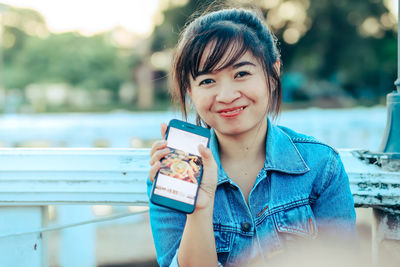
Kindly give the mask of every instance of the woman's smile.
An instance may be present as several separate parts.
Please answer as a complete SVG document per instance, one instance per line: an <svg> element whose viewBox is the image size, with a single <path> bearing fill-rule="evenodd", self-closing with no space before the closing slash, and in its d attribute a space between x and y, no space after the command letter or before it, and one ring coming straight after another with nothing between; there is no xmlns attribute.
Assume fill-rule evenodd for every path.
<svg viewBox="0 0 400 267"><path fill-rule="evenodd" d="M218 110L217 113L221 116L225 118L233 118L237 117L241 114L242 114L244 110L247 106L238 106L240 107L236 107L223 109Z"/></svg>

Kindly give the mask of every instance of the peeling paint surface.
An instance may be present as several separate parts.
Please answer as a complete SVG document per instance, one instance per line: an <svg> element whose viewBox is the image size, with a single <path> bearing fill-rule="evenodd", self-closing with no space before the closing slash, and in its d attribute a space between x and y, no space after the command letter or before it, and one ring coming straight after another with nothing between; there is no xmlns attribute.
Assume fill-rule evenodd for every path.
<svg viewBox="0 0 400 267"><path fill-rule="evenodd" d="M367 164L357 158L352 154L352 150L340 150L340 154L347 173L349 177L350 187L357 207L378 207L380 206L396 208L400 207L400 172L393 172L385 170L375 165Z"/></svg>

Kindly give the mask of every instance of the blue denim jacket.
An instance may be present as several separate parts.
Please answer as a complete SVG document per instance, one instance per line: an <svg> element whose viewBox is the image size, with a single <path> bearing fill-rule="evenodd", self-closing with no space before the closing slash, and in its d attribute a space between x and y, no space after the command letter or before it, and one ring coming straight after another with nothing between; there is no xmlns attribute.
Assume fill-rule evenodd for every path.
<svg viewBox="0 0 400 267"><path fill-rule="evenodd" d="M211 136L210 147L219 168L218 173L218 185L216 191L213 218L213 223L218 261L224 266L243 266L255 256L261 257L265 262L277 252L294 245L299 239L307 240L319 237L331 237L356 240L357 236L355 221L354 201L350 190L348 178L338 154L335 150L311 137L299 134L287 128L273 125L268 119L268 129L266 143L266 157L264 166L259 173L249 196L248 205L239 187L227 176L220 162L218 150L218 142L213 131ZM187 215L166 208L160 207L150 203L150 221L157 254L157 259L160 266L178 266L177 259L177 254ZM150 193L152 182L148 181L148 193Z"/></svg>

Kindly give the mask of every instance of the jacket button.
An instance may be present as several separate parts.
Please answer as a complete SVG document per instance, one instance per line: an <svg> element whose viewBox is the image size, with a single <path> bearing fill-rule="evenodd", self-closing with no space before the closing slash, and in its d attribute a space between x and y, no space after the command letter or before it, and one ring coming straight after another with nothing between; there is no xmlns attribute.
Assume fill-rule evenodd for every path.
<svg viewBox="0 0 400 267"><path fill-rule="evenodd" d="M245 222L241 224L242 231L247 232L249 232L251 229L251 224L249 222Z"/></svg>

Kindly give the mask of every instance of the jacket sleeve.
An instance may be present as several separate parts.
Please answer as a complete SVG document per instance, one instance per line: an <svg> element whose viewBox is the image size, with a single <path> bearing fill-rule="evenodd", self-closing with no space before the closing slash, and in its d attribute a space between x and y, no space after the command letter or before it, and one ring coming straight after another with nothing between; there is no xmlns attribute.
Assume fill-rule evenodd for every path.
<svg viewBox="0 0 400 267"><path fill-rule="evenodd" d="M356 228L356 217L353 197L351 191L350 192L349 180L339 155L336 151L332 150L325 171L321 186L314 204L313 205L313 211L316 219L320 237L335 241L336 240L341 241L345 240L358 242L358 236Z"/></svg>
<svg viewBox="0 0 400 267"><path fill-rule="evenodd" d="M152 233L157 255L157 260L160 267L169 266L178 266L177 259L177 254L186 221L186 214L156 205L149 201L149 205L150 221ZM153 183L148 178L147 183L147 193L150 198L150 195Z"/></svg>

